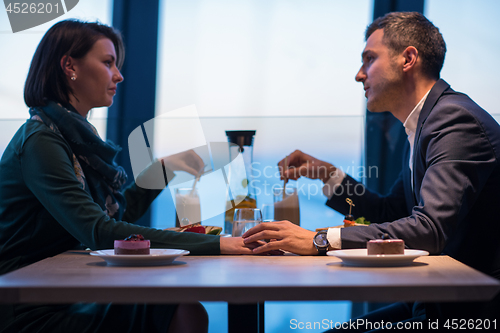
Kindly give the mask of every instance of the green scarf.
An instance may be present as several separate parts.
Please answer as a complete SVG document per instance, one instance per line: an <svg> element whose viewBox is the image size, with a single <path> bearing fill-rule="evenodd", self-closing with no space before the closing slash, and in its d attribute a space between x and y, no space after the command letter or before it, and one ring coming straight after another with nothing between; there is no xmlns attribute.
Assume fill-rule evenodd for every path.
<svg viewBox="0 0 500 333"><path fill-rule="evenodd" d="M73 151L73 163L76 177L82 184L83 189L89 193L97 204L111 217L121 220L127 202L120 191L127 180L125 170L114 162L115 157L121 149L110 141L104 142L99 136L96 129L70 105L66 108L55 102L49 101L46 106L30 108L31 119L42 122L52 130L65 139Z"/></svg>

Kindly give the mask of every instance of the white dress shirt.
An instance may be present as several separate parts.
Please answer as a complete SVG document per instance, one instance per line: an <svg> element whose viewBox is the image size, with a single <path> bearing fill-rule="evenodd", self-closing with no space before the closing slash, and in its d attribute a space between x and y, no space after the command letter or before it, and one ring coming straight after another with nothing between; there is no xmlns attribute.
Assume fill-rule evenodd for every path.
<svg viewBox="0 0 500 333"><path fill-rule="evenodd" d="M410 152L409 165L411 177L411 184L413 189L413 152L414 148L415 134L420 114L426 99L430 91L430 89L420 101L414 108L405 121L403 125L405 129L408 139L410 146Z"/></svg>
<svg viewBox="0 0 500 333"><path fill-rule="evenodd" d="M410 146L410 154L409 165L412 176L413 173L413 152L416 129L418 123L418 119L426 99L430 91L429 90L411 112L403 124ZM342 182L346 174L340 169L336 169L339 171L324 184L323 191L324 195L328 198L331 199L336 189ZM327 238L330 244L333 249L341 249L341 228L329 228L327 234ZM413 188L413 177L411 177L411 183Z"/></svg>

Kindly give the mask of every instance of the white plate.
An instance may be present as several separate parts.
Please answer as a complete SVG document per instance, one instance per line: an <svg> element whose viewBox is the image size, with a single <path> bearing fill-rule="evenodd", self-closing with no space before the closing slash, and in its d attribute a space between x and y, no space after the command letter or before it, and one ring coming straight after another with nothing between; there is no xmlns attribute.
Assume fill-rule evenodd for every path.
<svg viewBox="0 0 500 333"><path fill-rule="evenodd" d="M114 249L110 250L102 250L90 252L91 255L97 256L105 260L108 265L115 266L152 266L169 265L177 258L181 256L187 255L191 252L185 250L171 249L151 249L149 255L114 255Z"/></svg>
<svg viewBox="0 0 500 333"><path fill-rule="evenodd" d="M329 251L326 255L338 257L342 260L344 265L349 266L381 267L386 266L405 266L412 265L413 260L421 256L425 256L429 255L429 252L421 250L415 250L405 249L404 254L398 255L367 255L367 249L349 249L347 250L339 250Z"/></svg>

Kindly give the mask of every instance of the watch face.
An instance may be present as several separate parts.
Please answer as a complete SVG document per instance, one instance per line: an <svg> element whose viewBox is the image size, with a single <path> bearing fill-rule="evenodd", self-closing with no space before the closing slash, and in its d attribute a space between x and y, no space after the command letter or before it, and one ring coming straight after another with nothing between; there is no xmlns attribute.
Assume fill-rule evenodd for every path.
<svg viewBox="0 0 500 333"><path fill-rule="evenodd" d="M328 243L327 234L325 233L320 233L322 234L317 234L314 239L315 242L317 246L322 247L326 246L330 243Z"/></svg>

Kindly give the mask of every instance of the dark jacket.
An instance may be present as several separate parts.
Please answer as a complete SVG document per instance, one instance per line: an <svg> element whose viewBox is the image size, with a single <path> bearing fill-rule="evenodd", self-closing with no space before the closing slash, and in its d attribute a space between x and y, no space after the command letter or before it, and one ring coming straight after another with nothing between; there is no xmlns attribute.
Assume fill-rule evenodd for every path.
<svg viewBox="0 0 500 333"><path fill-rule="evenodd" d="M123 239L132 234L141 234L151 241L151 248L177 248L189 250L193 254L220 254L219 236L179 233L140 226L132 224L147 210L150 204L161 191L157 190L145 190L133 184L124 190L124 194L127 201L126 209L122 221L109 218L103 210L82 187L75 174L73 166L73 154L67 142L44 124L34 120L28 120L17 132L7 147L0 161L0 275L43 259L77 247L81 244L94 250L113 248L114 239Z"/></svg>

